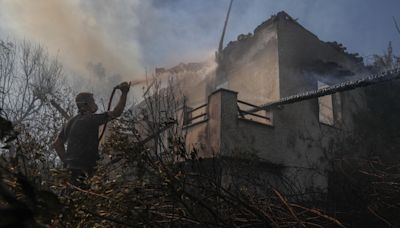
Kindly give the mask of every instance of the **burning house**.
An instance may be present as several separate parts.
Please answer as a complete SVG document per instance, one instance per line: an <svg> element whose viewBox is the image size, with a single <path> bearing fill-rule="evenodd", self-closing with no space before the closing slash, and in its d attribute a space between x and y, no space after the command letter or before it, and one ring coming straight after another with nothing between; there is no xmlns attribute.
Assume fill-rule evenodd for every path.
<svg viewBox="0 0 400 228"><path fill-rule="evenodd" d="M367 96L364 86L399 77L399 71L394 70L383 75L378 75L367 78L371 74L364 65L362 58L357 55L346 52L346 48L335 42L324 42L303 27L285 12L280 12L257 27L253 34L241 35L217 53L217 64L183 64L171 69L157 69L158 76L177 76L182 85L186 106L179 110L184 119L179 122L186 137L186 145L188 149L196 147L204 159L220 156L226 157L257 158L261 163L257 168L258 175L266 177L270 171L268 166L279 167L279 174L295 182L299 189L315 188L327 190L329 181L328 175L335 159L345 156L355 157L360 156L368 156L371 147L362 137L358 119L361 113L368 113Z"/></svg>

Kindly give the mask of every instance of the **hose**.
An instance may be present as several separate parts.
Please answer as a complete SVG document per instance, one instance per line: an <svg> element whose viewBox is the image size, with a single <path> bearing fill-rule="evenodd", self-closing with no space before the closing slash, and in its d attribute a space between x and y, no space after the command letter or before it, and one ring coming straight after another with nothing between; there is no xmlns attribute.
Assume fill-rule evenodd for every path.
<svg viewBox="0 0 400 228"><path fill-rule="evenodd" d="M112 92L108 103L107 112L109 112L111 108L112 101L115 94L115 92L119 87L120 86L115 86L117 87L114 87ZM98 140L99 140L99 142L101 141L104 135L105 131L107 127L108 120L107 120L104 125L101 133Z"/></svg>

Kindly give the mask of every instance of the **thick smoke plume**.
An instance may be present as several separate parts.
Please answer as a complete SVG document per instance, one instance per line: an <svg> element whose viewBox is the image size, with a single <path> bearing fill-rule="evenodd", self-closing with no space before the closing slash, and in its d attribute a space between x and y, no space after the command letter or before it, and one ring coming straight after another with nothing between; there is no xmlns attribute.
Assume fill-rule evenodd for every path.
<svg viewBox="0 0 400 228"><path fill-rule="evenodd" d="M123 80L132 80L143 79L145 68L149 74L157 67L172 67L181 62L202 62L214 54L218 44L229 0L203 0L199 1L185 0L118 0L114 1L102 0L0 0L0 39L29 40L43 45L54 55L58 55L66 70L82 85L84 80L90 83L84 88L109 88ZM397 33L393 26L392 16L398 17L399 0L389 0L384 4L373 0L335 1L317 1L313 0L295 1L291 0L273 1L258 0L248 1L236 0L233 6L225 43L235 39L241 33L246 34L272 15L282 10L286 11L308 29L324 40L338 41L348 47L350 52L359 52L363 57L384 51L389 40L393 40L393 46L397 52L400 45ZM105 83L108 87L98 86Z"/></svg>
<svg viewBox="0 0 400 228"><path fill-rule="evenodd" d="M7 22L4 26L9 32L13 39L25 39L42 45L47 48L52 55L57 55L67 70L81 82L86 79L93 86L118 83L122 80L130 80L140 77L144 68L140 62L141 57L136 38L129 35L135 30L137 23L134 12L138 3L134 1L122 1L114 2L101 0L97 1L88 1L70 0L66 1L42 0L6 0L1 2L0 19ZM129 13L129 21L115 20L115 18L122 17L126 18Z"/></svg>
<svg viewBox="0 0 400 228"><path fill-rule="evenodd" d="M51 55L57 55L71 79L76 90L88 90L97 94L102 93L103 97L107 96L113 86L123 81L146 81L145 70L150 78L156 67L171 67L181 62L203 61L213 56L219 37L220 26L215 26L217 21L222 23L225 12L225 2L213 3L208 3L196 15L182 10L174 11L182 1L170 1L148 0L144 1L134 0L109 1L105 0L70 0L66 1L42 0L0 0L0 20L7 23L0 23L0 38L7 37L18 40L25 39L34 43L38 43L47 48ZM212 6L218 6L223 8L215 9L220 13L210 17L204 17L203 12ZM214 32L211 36L207 36L210 30ZM140 91L136 96L141 96Z"/></svg>

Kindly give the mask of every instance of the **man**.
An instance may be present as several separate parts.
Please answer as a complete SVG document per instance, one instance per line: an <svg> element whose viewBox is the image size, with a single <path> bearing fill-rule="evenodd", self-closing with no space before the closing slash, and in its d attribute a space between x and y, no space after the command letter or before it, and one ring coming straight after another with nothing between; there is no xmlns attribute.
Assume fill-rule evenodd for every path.
<svg viewBox="0 0 400 228"><path fill-rule="evenodd" d="M72 183L78 183L77 180L86 176L90 176L93 174L96 163L99 158L98 148L99 142L99 126L104 124L109 121L120 116L125 108L127 96L130 86L126 81L117 86L116 88L121 90L122 93L118 103L112 111L106 112L99 114L95 114L98 108L91 93L79 93L75 98L79 113L68 121L62 128L58 136L53 145L62 162L66 164L71 173ZM64 143L67 143L67 151L65 151Z"/></svg>

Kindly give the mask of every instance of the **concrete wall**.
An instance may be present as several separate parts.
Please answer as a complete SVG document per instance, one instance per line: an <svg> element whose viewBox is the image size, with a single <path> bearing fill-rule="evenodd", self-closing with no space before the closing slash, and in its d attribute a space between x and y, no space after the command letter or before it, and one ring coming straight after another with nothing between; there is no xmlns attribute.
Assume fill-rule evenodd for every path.
<svg viewBox="0 0 400 228"><path fill-rule="evenodd" d="M195 148L200 150L201 152L200 156L203 157L211 157L213 156L210 144L208 143L209 141L209 135L207 130L208 128L208 123L209 122L205 121L200 123L189 126L184 128L184 134L186 138L186 147L188 151L192 151Z"/></svg>
<svg viewBox="0 0 400 228"><path fill-rule="evenodd" d="M232 106L232 101L236 102L237 93L233 92L224 92L226 89L219 89L211 94L208 98L207 106L206 108L207 114L206 119L197 123L190 123L184 126L184 132L186 139L186 146L189 150L195 147L201 150L199 156L203 158L210 158L221 154L229 149L222 138L226 134L221 131L231 131L229 124L225 124L225 122L233 122L237 117L237 102Z"/></svg>
<svg viewBox="0 0 400 228"><path fill-rule="evenodd" d="M368 72L365 67L361 64L351 55L325 42L321 41L313 34L305 29L285 13L281 13L277 22L279 62L280 95L284 97L311 90L317 89L319 81L329 85L333 85L339 82L353 80L365 76ZM328 159L351 150L345 147L347 137L356 137L355 119L358 113L367 111L365 94L363 88L332 95L335 123L332 127L319 122L319 113L318 104L316 99L286 106L274 120L279 135L293 137L288 141L295 141L297 153L303 156L321 157L323 163ZM363 149L363 142L358 142L359 152ZM300 143L307 140L312 143ZM334 144L343 146L334 148Z"/></svg>
<svg viewBox="0 0 400 228"><path fill-rule="evenodd" d="M207 87L208 100L206 121L185 127L187 148L196 146L202 150L200 156L206 158L220 156L256 158L284 167L283 174L298 183L303 190L312 187L327 189L327 172L330 168L330 160L344 155L358 156L358 151L367 150L367 144L357 136L355 121L358 113L367 111L364 90L360 89L334 94L332 100L335 121L332 126L320 123L318 98L287 105L273 110L273 122L269 125L238 118L238 99L257 105L263 104L302 92L317 89L318 81L331 85L344 81L357 79L367 73L364 67L350 55L320 40L283 12L258 26L252 36L247 36L239 41L231 42L223 51L221 61L213 78L203 84ZM219 87L226 88L216 90Z"/></svg>
<svg viewBox="0 0 400 228"><path fill-rule="evenodd" d="M308 145L306 141L296 141L297 134L301 134L303 138L311 137L303 132L290 127L291 122L278 121L274 126L270 126L249 120L240 119L238 115L237 102L237 92L221 89L211 94L209 98L208 109L208 120L199 125L195 125L187 128L187 146L193 145L199 142L203 145L207 145L212 153L200 154L200 157L209 158L217 155L231 157L241 159L255 159L273 164L278 165L284 168L282 175L300 185L303 190L311 186L323 189L327 188L327 180L322 174L326 168L326 164L321 163L322 158L317 155L321 148L314 148ZM316 102L304 102L294 105L290 108L274 111L274 116L278 117L287 113L293 113L300 105L313 105L317 106ZM299 120L305 117L299 116ZM307 121L302 124L307 125Z"/></svg>
<svg viewBox="0 0 400 228"><path fill-rule="evenodd" d="M354 119L358 112L365 110L365 96L362 90L355 90L333 95L332 100L334 110L335 122L331 127L319 122L319 108L318 99L312 99L284 106L283 108L273 110L273 126L266 125L238 118L237 99L258 105L302 92L317 89L318 81L331 85L343 81L355 79L362 76L367 71L352 56L320 40L284 13L280 13L258 27L253 36L249 36L239 41L231 42L224 50L222 54L222 60L217 70L213 85L215 90L219 85L230 90L220 89L210 95L208 105L208 118L207 127L196 128L188 131L189 141L207 140L204 144L208 145L213 154L220 154L224 156L252 156L285 167L285 175L297 179L304 189L311 186L326 189L327 185L327 175L330 160L351 150L351 146L362 148L362 141L356 142L347 140L355 135ZM208 135L202 138L197 135Z"/></svg>
<svg viewBox="0 0 400 228"><path fill-rule="evenodd" d="M240 91L239 95L239 99L247 101L256 104L260 104L280 98L279 89L279 82L278 77L279 73L278 62L278 39L276 31L276 24L270 23L255 32L253 36L250 36L242 40L229 43L227 47L223 51L222 56L222 60L219 65L216 73L216 77L209 92L211 92L220 87L236 91Z"/></svg>
<svg viewBox="0 0 400 228"><path fill-rule="evenodd" d="M304 28L285 13L279 13L276 22L278 38L279 67L280 91L281 96L285 97L302 92L315 89L317 85L317 79L329 85L344 81L355 79L362 76L363 73L367 73L364 67L348 54L335 48L331 45L318 39L318 37ZM348 75L343 71L349 71Z"/></svg>

